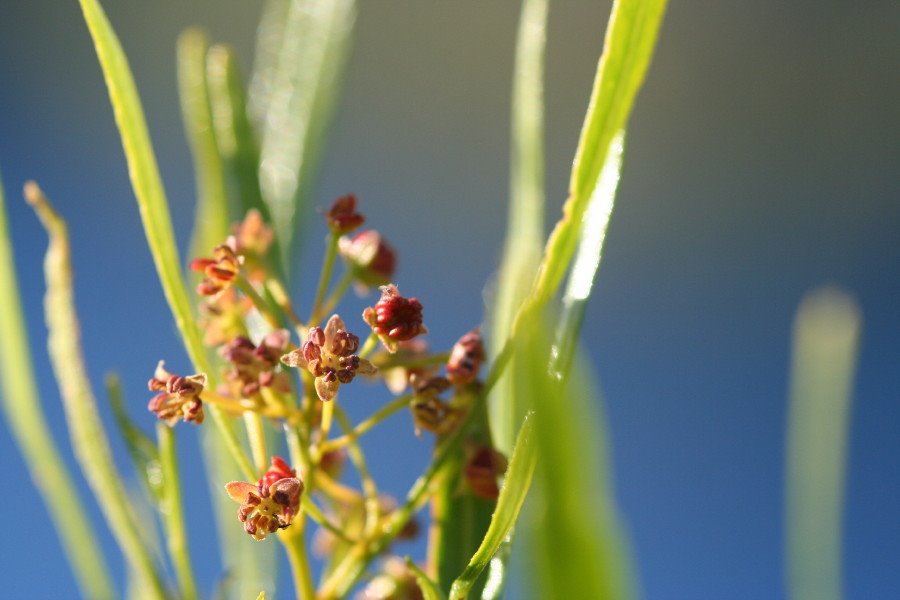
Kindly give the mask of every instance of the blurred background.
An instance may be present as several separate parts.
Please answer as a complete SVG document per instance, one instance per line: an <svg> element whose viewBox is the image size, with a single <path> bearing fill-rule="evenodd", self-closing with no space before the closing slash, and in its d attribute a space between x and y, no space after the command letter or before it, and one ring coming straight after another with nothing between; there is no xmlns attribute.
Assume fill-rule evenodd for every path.
<svg viewBox="0 0 900 600"><path fill-rule="evenodd" d="M900 217L900 54L896 45L900 5L889 0L860 3L764 0L752 3L671 2L650 72L630 123L623 176L595 292L583 330L586 348L602 383L611 439L616 498L631 539L643 596L649 598L783 598L783 520L785 427L791 323L798 301L811 288L831 282L853 292L861 305L864 327L852 410L845 513L844 570L847 598L900 597ZM483 290L499 262L508 194L509 102L518 2L361 2L345 84L314 200L322 208L338 195L355 191L368 218L400 250L398 285L422 301L433 347L447 347L484 317ZM160 357L175 371L189 370L145 243L102 77L76 2L3 2L0 20L0 160L28 325L45 410L68 455L64 421L44 346L41 263L46 236L18 194L25 179L36 178L70 223L85 351L99 394L106 371L120 371L133 416L151 431L145 383ZM259 4L234 0L161 1L107 0L104 4L132 63L184 252L192 221L194 184L177 101L174 44L180 30L202 24L214 40L233 43L249 73ZM548 225L558 214L611 3L569 0L550 4L546 67ZM5 424L0 425L0 452L7 530L0 543L0 565L6 597L63 598L74 595L74 580ZM220 575L212 520L195 431L179 427L192 551L202 590L211 591ZM431 440L412 437L409 416L397 416L368 442L371 468L387 489L402 495L427 457ZM326 229L316 219L307 227L297 295L306 299L320 258ZM107 529L96 530L123 581L124 568ZM386 396L373 389L351 412L361 416ZM117 462L130 474L122 443L113 435ZM370 302L353 300L345 311L351 315ZM401 552L421 553L422 544L399 548Z"/></svg>

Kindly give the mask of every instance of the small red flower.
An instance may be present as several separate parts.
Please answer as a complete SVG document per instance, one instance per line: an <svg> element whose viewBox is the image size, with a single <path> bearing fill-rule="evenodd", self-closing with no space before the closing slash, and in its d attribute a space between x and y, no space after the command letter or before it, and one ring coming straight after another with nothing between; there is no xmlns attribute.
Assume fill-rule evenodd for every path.
<svg viewBox="0 0 900 600"><path fill-rule="evenodd" d="M337 315L333 315L328 321L324 330L319 327L312 327L308 332L306 341L297 349L281 357L281 362L291 367L306 369L315 377L315 386L317 394L322 401L328 401L334 398L341 384L350 383L358 373L367 374L374 373L376 369L371 363L355 354L359 347L359 338L348 331L342 319Z"/></svg>
<svg viewBox="0 0 900 600"><path fill-rule="evenodd" d="M192 261L190 265L191 270L203 273L206 277L199 283L196 291L202 295L215 295L228 288L236 278L240 269L241 261L231 245L222 244L213 249L213 258L199 258Z"/></svg>
<svg viewBox="0 0 900 600"><path fill-rule="evenodd" d="M301 496L304 488L302 481L295 477L278 478L271 485L264 482L255 485L246 482L232 481L225 485L226 492L233 500L241 504L238 513L238 518L244 525L244 530L256 540L263 540L269 534L289 526L299 509Z"/></svg>
<svg viewBox="0 0 900 600"><path fill-rule="evenodd" d="M422 304L415 298L407 298L400 296L397 287L393 285L381 286L382 297L373 307L366 308L363 313L363 318L372 328L379 337L387 350L392 353L396 352L400 342L409 340L421 334L427 333L427 328L423 325Z"/></svg>
<svg viewBox="0 0 900 600"><path fill-rule="evenodd" d="M232 392L244 398L250 398L256 394L264 387L270 387L282 392L291 391L290 379L286 373L278 370L279 360L289 342L289 332L285 330L276 330L268 334L257 347L245 336L238 336L221 348L220 353L231 365L225 377L234 385Z"/></svg>
<svg viewBox="0 0 900 600"><path fill-rule="evenodd" d="M337 198L325 215L326 220L330 228L336 233L341 234L348 233L362 225L365 221L365 217L356 211L357 198L353 193Z"/></svg>
<svg viewBox="0 0 900 600"><path fill-rule="evenodd" d="M485 352L479 329L474 329L460 338L453 347L447 366L448 379L456 385L464 385L472 382L477 378L481 365L485 359Z"/></svg>
<svg viewBox="0 0 900 600"><path fill-rule="evenodd" d="M198 374L185 377L170 373L163 368L164 361L159 361L154 376L148 383L149 391L159 391L160 393L153 397L148 404L148 410L156 414L159 419L165 421L172 427L180 418L187 422L202 423L204 419L202 403L200 396L207 382L206 374Z"/></svg>
<svg viewBox="0 0 900 600"><path fill-rule="evenodd" d="M296 470L291 468L280 456L273 456L271 462L271 466L257 483L257 485L266 485L271 486L278 481L282 479L293 478L297 477Z"/></svg>
<svg viewBox="0 0 900 600"><path fill-rule="evenodd" d="M396 268L396 252L383 238L380 233L375 230L365 230L351 238L344 236L339 239L339 251L353 273L357 281L365 287L384 285L390 283Z"/></svg>

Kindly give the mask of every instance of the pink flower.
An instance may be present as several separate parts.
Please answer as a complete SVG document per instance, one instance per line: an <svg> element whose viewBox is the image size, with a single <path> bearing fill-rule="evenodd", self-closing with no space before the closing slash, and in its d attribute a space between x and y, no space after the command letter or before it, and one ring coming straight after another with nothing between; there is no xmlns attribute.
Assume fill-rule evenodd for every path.
<svg viewBox="0 0 900 600"><path fill-rule="evenodd" d="M204 415L200 395L207 382L206 374L198 374L185 377L170 373L163 368L164 361L159 361L153 378L148 381L148 389L161 392L153 397L148 404L148 410L156 414L159 419L166 421L168 425L172 426L180 419L198 424L203 423Z"/></svg>
<svg viewBox="0 0 900 600"><path fill-rule="evenodd" d="M230 287L239 272L241 262L231 245L222 244L213 249L213 258L199 258L192 261L190 266L192 270L203 273L206 277L198 284L197 292L202 295L215 295Z"/></svg>
<svg viewBox="0 0 900 600"><path fill-rule="evenodd" d="M339 252L352 270L357 282L366 287L384 285L390 283L396 268L396 252L383 238L376 230L366 230L351 238L344 236L339 239Z"/></svg>
<svg viewBox="0 0 900 600"><path fill-rule="evenodd" d="M295 477L287 477L275 480L271 485L264 481L256 485L247 482L233 481L226 484L225 488L230 498L241 504L238 513L238 518L244 525L244 530L256 540L263 540L269 534L289 526L299 509L301 496L304 488L302 481Z"/></svg>
<svg viewBox="0 0 900 600"><path fill-rule="evenodd" d="M407 298L400 296L397 287L393 285L381 286L382 296L375 305L364 310L363 318L372 328L379 337L387 350L392 353L398 349L400 342L409 340L421 334L427 333L427 328L423 325L422 310L422 304L415 298Z"/></svg>
<svg viewBox="0 0 900 600"><path fill-rule="evenodd" d="M355 354L359 347L359 338L348 331L342 319L337 315L333 315L328 321L324 330L318 327L311 327L307 335L307 340L297 349L281 357L281 362L289 366L308 370L315 378L315 387L317 394L322 401L329 401L335 397L341 384L350 383L358 373L367 374L374 373L376 369L371 363Z"/></svg>

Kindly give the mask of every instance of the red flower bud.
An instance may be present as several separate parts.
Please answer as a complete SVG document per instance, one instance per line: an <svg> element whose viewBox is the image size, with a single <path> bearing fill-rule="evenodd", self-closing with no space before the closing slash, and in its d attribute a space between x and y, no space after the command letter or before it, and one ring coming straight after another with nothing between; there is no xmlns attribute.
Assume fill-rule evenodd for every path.
<svg viewBox="0 0 900 600"><path fill-rule="evenodd" d="M342 234L352 231L363 224L365 220L364 216L356 211L357 198L353 193L337 198L325 215L326 220L329 226L335 233Z"/></svg>
<svg viewBox="0 0 900 600"><path fill-rule="evenodd" d="M407 298L400 296L397 288L393 284L381 288L382 296L375 306L365 309L362 317L379 337L387 350L393 353L398 349L399 342L410 340L418 335L428 332L422 321L422 304L415 298Z"/></svg>

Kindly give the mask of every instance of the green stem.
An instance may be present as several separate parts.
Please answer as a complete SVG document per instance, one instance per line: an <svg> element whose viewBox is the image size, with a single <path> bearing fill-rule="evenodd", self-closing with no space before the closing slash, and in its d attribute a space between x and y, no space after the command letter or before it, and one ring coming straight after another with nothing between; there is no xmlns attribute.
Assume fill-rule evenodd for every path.
<svg viewBox="0 0 900 600"><path fill-rule="evenodd" d="M389 416L408 406L414 396L410 394L395 399L381 408L342 436L323 442L320 447L323 454L332 451L348 446Z"/></svg>
<svg viewBox="0 0 900 600"><path fill-rule="evenodd" d="M360 350L358 354L359 358L365 358L373 351L377 344L379 340L377 334L373 331L368 337L362 348Z"/></svg>
<svg viewBox="0 0 900 600"><path fill-rule="evenodd" d="M266 472L268 465L268 458L266 446L265 433L262 420L259 414L247 410L243 415L253 458L257 472L261 475Z"/></svg>
<svg viewBox="0 0 900 600"><path fill-rule="evenodd" d="M303 528L303 514L296 516L292 526L282 531L279 536L285 548L291 567L296 596L298 600L315 600L316 594L311 571L304 543Z"/></svg>
<svg viewBox="0 0 900 600"><path fill-rule="evenodd" d="M351 270L346 270L332 292L324 302L321 307L317 312L316 316L318 321L323 318L333 311L336 306L346 293L350 285L354 280L354 276ZM314 324L315 320L309 323Z"/></svg>
<svg viewBox="0 0 900 600"><path fill-rule="evenodd" d="M193 600L198 597L189 552L181 499L180 482L175 437L171 428L162 423L157 423L158 448L163 477L163 495L161 505L161 512L166 531L167 544L178 582L182 600Z"/></svg>
<svg viewBox="0 0 900 600"><path fill-rule="evenodd" d="M376 532L380 517L380 505L377 487L368 469L363 451L354 437L349 443L348 454L359 475L363 492L366 515L363 538L368 539ZM346 432L350 432L353 428L346 414L339 406L335 406L334 411L341 427Z"/></svg>
<svg viewBox="0 0 900 600"><path fill-rule="evenodd" d="M264 299L259 294L250 282L242 275L238 274L235 283L238 287L251 301L255 307L270 326L274 329L280 329L282 326L281 322L272 306Z"/></svg>
<svg viewBox="0 0 900 600"><path fill-rule="evenodd" d="M314 325L321 317L321 306L331 279L335 260L337 253L339 238L339 234L333 231L329 235L326 250L313 304L313 306L309 320L309 325Z"/></svg>

